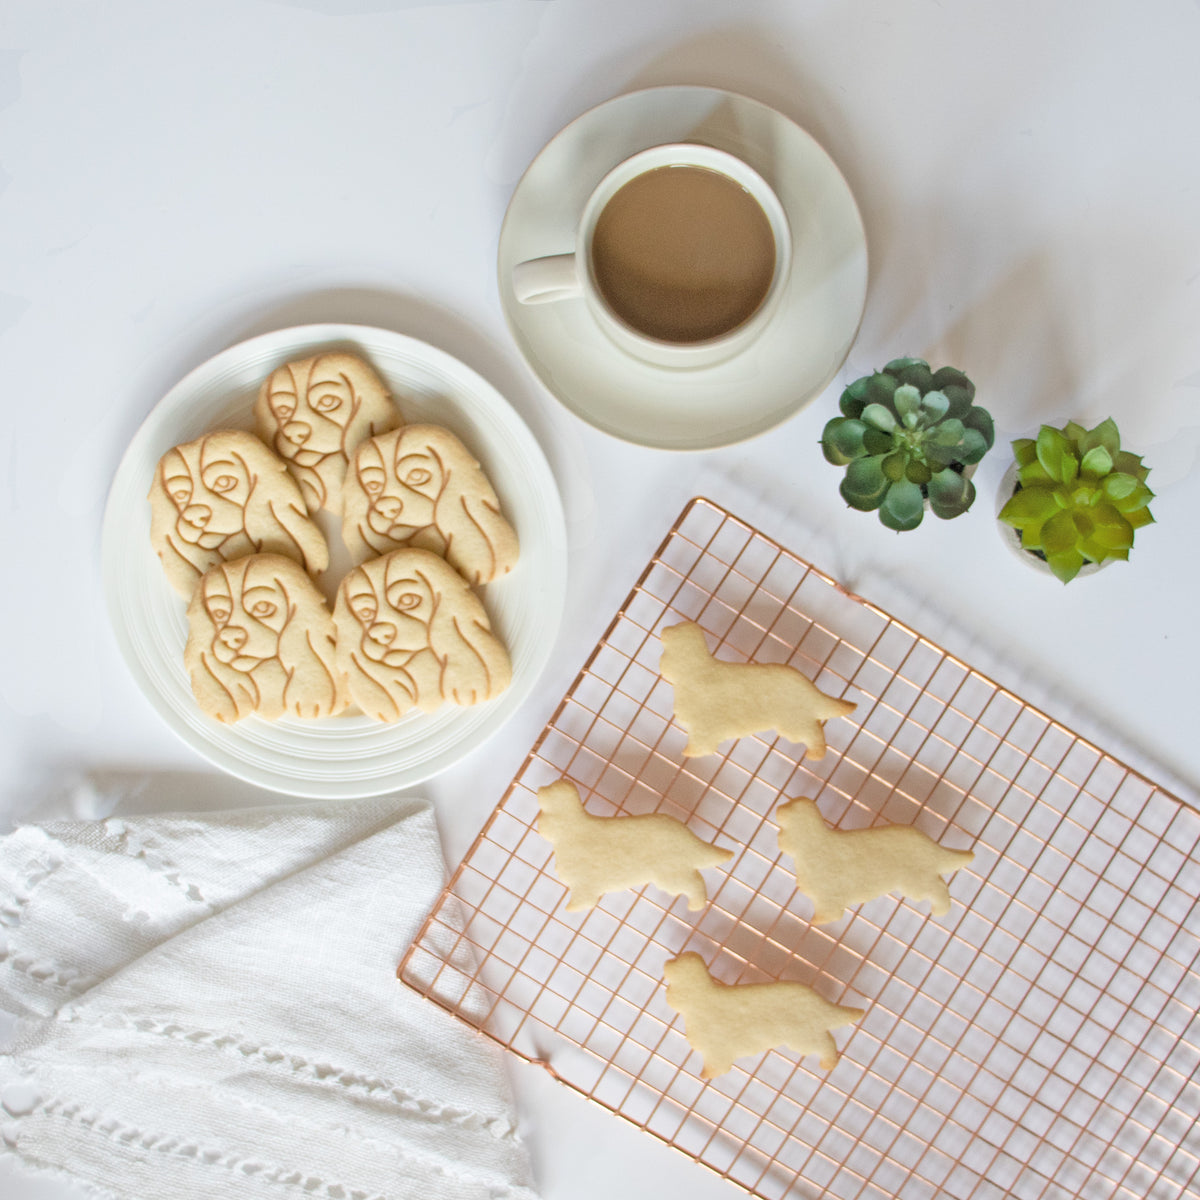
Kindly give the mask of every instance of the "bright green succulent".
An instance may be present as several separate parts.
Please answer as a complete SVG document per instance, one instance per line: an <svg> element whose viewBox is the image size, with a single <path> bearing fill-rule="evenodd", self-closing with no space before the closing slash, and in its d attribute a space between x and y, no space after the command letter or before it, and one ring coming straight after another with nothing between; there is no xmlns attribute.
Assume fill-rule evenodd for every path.
<svg viewBox="0 0 1200 1200"><path fill-rule="evenodd" d="M1153 494L1144 482L1150 473L1140 457L1121 449L1118 427L1110 417L1090 431L1072 421L1060 430L1043 424L1036 439L1016 439L1012 444L1018 468L1017 489L998 514L1001 521L1020 531L1022 548L1044 559L1056 576L1065 583L1074 578L1084 564L1128 559L1137 529L1154 521L1148 507Z"/></svg>
<svg viewBox="0 0 1200 1200"><path fill-rule="evenodd" d="M843 415L829 420L822 433L822 448L828 462L847 468L839 491L849 506L862 511L878 510L881 523L897 532L915 528L922 522L926 500L935 516L950 519L968 511L975 498L975 488L963 470L979 461L994 443L994 426L989 412L972 404L976 388L963 372L947 366L934 372L922 359L906 358L890 361L882 370L856 380L843 391L839 404Z"/></svg>

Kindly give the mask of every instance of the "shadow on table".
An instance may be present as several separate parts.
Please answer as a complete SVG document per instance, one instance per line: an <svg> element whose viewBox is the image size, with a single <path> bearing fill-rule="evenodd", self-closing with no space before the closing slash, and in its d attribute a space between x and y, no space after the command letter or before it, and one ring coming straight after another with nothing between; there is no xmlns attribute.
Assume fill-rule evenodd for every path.
<svg viewBox="0 0 1200 1200"><path fill-rule="evenodd" d="M269 791L214 770L153 769L119 765L89 769L64 777L42 789L41 798L14 815L14 824L41 824L73 820L101 820L117 812L123 815L177 812L200 813L272 806L286 806L309 803L306 799Z"/></svg>

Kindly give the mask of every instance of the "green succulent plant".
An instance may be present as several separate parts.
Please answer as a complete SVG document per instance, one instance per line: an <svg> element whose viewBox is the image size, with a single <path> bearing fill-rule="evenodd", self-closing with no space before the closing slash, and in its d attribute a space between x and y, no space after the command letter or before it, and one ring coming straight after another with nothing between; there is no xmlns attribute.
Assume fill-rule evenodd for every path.
<svg viewBox="0 0 1200 1200"><path fill-rule="evenodd" d="M1072 421L1061 429L1043 424L1036 439L1017 439L1012 445L1018 468L1016 489L998 515L1000 520L1019 531L1022 548L1045 560L1053 573L1065 583L1074 578L1085 564L1128 559L1136 530L1154 521L1148 506L1154 495L1146 485L1149 470L1140 457L1121 449L1118 427L1110 417L1090 431Z"/></svg>
<svg viewBox="0 0 1200 1200"><path fill-rule="evenodd" d="M994 424L988 411L973 404L975 386L963 372L948 366L933 372L923 359L904 358L891 361L881 370L852 382L838 401L842 416L829 420L820 438L826 461L846 469L839 491L848 505L861 511L878 510L880 522L890 529L904 531L916 528L922 522L926 500L935 517L950 519L968 511L975 498L975 488L963 470L980 460L994 443Z"/></svg>

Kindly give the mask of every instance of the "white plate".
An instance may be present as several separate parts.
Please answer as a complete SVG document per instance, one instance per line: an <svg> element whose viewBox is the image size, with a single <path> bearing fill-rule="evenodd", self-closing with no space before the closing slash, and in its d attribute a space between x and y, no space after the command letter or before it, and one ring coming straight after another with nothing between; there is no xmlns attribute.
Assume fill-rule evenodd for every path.
<svg viewBox="0 0 1200 1200"><path fill-rule="evenodd" d="M864 230L852 193L835 164L810 135L768 105L717 89L700 87L663 87L626 94L590 110L560 132L537 156L514 190L500 236L498 274L502 306L517 344L543 385L569 409L596 428L627 441L663 449L702 450L737 442L771 429L820 394L836 376L857 334L867 294L867 256ZM615 349L579 299L539 305L518 304L511 285L512 267L526 259L572 251L579 213L595 185L619 161L651 146L680 140L707 144L741 157L772 185L786 210L794 241L794 261L783 302L763 335L744 353L715 367L677 371L643 364Z"/></svg>
<svg viewBox="0 0 1200 1200"><path fill-rule="evenodd" d="M363 797L407 787L448 767L499 729L530 691L550 653L562 613L566 581L566 527L556 486L543 452L521 419L492 387L462 363L423 342L386 330L330 323L281 330L232 346L188 374L154 408L129 446L114 479L105 514L102 551L104 587L117 640L139 686L170 726L195 750L231 774L274 790L307 797ZM262 380L278 365L332 346L364 355L390 386L405 421L441 424L455 432L481 461L521 542L521 559L509 576L482 589L492 625L511 652L513 683L499 698L479 706L413 714L389 726L361 716L267 722L251 717L228 727L206 717L195 704L182 657L187 631L184 603L168 584L150 542L149 491L155 467L166 449L218 427L253 428L251 405ZM329 595L348 562L336 532L330 540L331 566L322 584ZM322 515L327 536L335 527Z"/></svg>

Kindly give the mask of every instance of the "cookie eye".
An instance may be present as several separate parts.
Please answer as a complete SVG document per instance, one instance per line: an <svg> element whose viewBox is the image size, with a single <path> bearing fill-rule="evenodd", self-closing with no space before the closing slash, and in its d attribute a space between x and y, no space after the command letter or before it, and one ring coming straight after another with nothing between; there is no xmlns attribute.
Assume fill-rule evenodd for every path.
<svg viewBox="0 0 1200 1200"><path fill-rule="evenodd" d="M276 605L267 601L259 601L252 606L251 610L251 614L257 618L262 619L270 617L277 611Z"/></svg>
<svg viewBox="0 0 1200 1200"><path fill-rule="evenodd" d="M373 621L377 613L377 607L373 600L366 598L352 600L350 608L359 621L365 624Z"/></svg>
<svg viewBox="0 0 1200 1200"><path fill-rule="evenodd" d="M416 487L426 484L432 480L432 474L429 470L422 468L414 468L405 476L405 481L409 486Z"/></svg>
<svg viewBox="0 0 1200 1200"><path fill-rule="evenodd" d="M272 410L278 420L283 421L289 420L295 411L295 405L289 402L279 401L275 401L272 405Z"/></svg>
<svg viewBox="0 0 1200 1200"><path fill-rule="evenodd" d="M237 485L238 479L232 475L220 475L212 483L212 490L219 493L223 493L233 490Z"/></svg>
<svg viewBox="0 0 1200 1200"><path fill-rule="evenodd" d="M360 482L365 492L370 496L378 496L383 490L386 476L383 470L378 468L365 468L359 471Z"/></svg>
<svg viewBox="0 0 1200 1200"><path fill-rule="evenodd" d="M205 606L211 620L218 626L222 625L228 621L231 614L231 607L227 600L209 600Z"/></svg>
<svg viewBox="0 0 1200 1200"><path fill-rule="evenodd" d="M190 478L183 476L177 476L164 480L164 487L171 500L178 504L185 504L192 496L192 484Z"/></svg>
<svg viewBox="0 0 1200 1200"><path fill-rule="evenodd" d="M413 592L406 592L397 596L393 602L393 606L399 611L405 611L410 610L419 606L421 602L421 597L419 593Z"/></svg>
<svg viewBox="0 0 1200 1200"><path fill-rule="evenodd" d="M342 401L340 397L335 394L326 394L318 397L311 406L319 412L328 413L333 411L340 407Z"/></svg>

